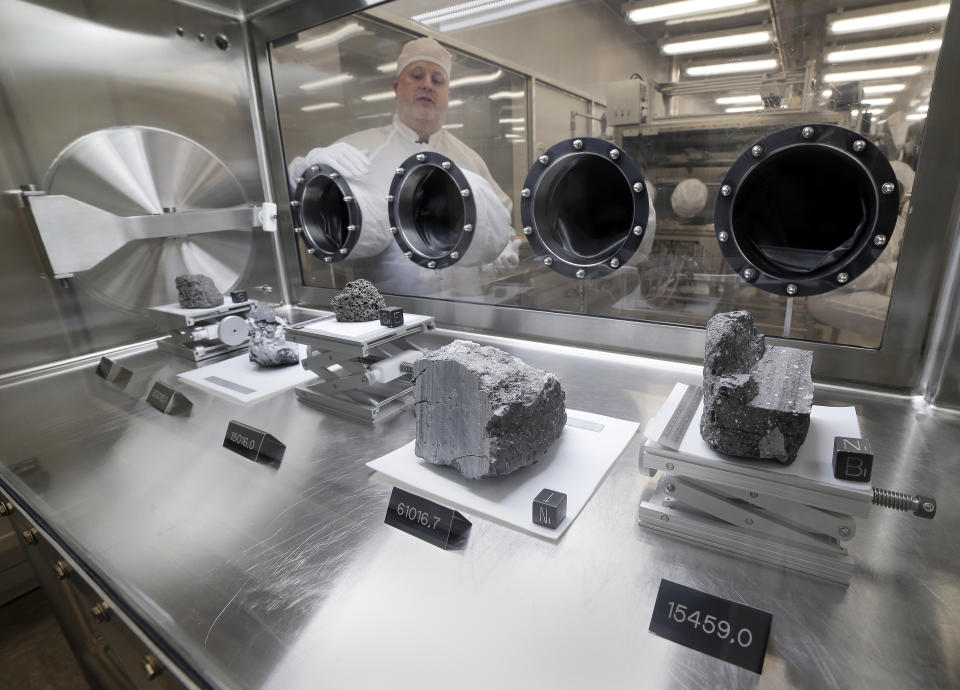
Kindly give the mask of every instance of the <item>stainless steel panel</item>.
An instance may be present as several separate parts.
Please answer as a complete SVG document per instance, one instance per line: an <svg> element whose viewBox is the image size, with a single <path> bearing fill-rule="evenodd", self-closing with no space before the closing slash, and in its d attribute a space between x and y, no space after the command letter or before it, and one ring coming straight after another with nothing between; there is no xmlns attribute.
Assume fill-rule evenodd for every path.
<svg viewBox="0 0 960 690"><path fill-rule="evenodd" d="M53 376L0 387L6 444L0 478L52 526L117 595L118 602L148 622L153 632L215 685L227 687L448 687L539 687L562 688L693 687L952 687L959 683L958 636L960 552L954 546L960 518L943 493L959 470L960 418L904 397L820 387L817 404L855 404L864 433L875 448L874 480L881 487L940 494L941 511L933 523L878 509L861 521L850 548L857 565L849 590L675 541L637 526L637 507L649 479L637 467L640 437L632 441L569 531L554 545L474 515L467 547L461 552L443 552L382 524L391 486L372 475L363 463L407 443L415 434L413 418L406 414L375 427L331 417L297 402L292 391L244 408L185 386L195 405L189 418L163 415L142 402L154 379L174 377L183 365L152 350L120 358L135 376L124 392L96 377L94 361ZM418 341L429 348L461 335L495 345L560 375L570 407L647 423L676 381L697 382L701 367L548 344L444 331ZM656 637L646 631L660 577L670 579L772 612L773 632L762 678ZM220 447L230 419L251 423L287 443L280 468L257 465ZM34 456L32 466L15 463Z"/></svg>
<svg viewBox="0 0 960 690"><path fill-rule="evenodd" d="M263 200L249 105L249 91L240 26L235 22L171 2L131 3L115 0L29 2L10 0L0 8L0 190L33 183L39 186L56 155L75 139L94 131L115 125L140 125L171 130L202 144L224 162L251 203ZM5 197L0 205L0 233L5 247L0 264L1 286L5 297L0 315L0 372L6 372L160 335L149 320L105 303L72 282L53 281L43 276L41 257L14 197ZM270 238L260 231L253 233L254 247L242 279L244 285L276 284ZM220 50L213 39L221 33L230 41L229 50Z"/></svg>

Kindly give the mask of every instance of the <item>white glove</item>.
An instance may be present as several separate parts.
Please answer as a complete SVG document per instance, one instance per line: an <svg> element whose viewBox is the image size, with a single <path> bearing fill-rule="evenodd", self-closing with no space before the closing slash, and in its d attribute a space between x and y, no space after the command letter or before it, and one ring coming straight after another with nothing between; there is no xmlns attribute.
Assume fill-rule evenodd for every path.
<svg viewBox="0 0 960 690"><path fill-rule="evenodd" d="M288 180L292 190L296 187L298 179L306 169L314 165L325 164L330 166L346 177L359 178L369 171L370 161L365 150L361 150L345 142L338 142L329 146L314 148L304 157L297 157L288 165Z"/></svg>
<svg viewBox="0 0 960 690"><path fill-rule="evenodd" d="M481 270L486 273L497 274L515 268L519 265L519 248L524 240L516 239L507 244L507 245L498 257L492 262L481 266Z"/></svg>

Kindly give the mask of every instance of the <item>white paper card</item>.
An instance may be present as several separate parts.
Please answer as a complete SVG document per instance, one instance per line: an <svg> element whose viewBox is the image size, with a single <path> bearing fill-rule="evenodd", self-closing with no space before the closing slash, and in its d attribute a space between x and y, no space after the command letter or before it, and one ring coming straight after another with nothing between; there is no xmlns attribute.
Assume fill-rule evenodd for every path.
<svg viewBox="0 0 960 690"><path fill-rule="evenodd" d="M174 303L152 307L151 310L185 317L200 318L206 315L214 315L220 312L224 312L236 308L252 304L253 300L249 300L235 304L229 296L224 296L224 304L213 307L203 308L183 308L178 303Z"/></svg>
<svg viewBox="0 0 960 690"><path fill-rule="evenodd" d="M304 369L300 364L277 367L262 367L249 360L249 353L245 351L235 357L213 364L178 374L178 377L188 383L225 398L246 404L253 403L280 392L316 379L316 375ZM298 345L301 360L307 355L307 345Z"/></svg>
<svg viewBox="0 0 960 690"><path fill-rule="evenodd" d="M433 320L433 317L414 314L404 314L404 324L396 328L392 328L381 325L379 321L353 322L337 322L335 315L303 325L302 331L321 335L339 340L364 343L374 339L398 333L402 333L412 328Z"/></svg>
<svg viewBox="0 0 960 690"><path fill-rule="evenodd" d="M366 465L418 493L429 496L441 503L508 524L519 529L554 541L558 540L575 519L638 429L639 423L568 409L568 422L560 436L537 463L502 477L472 480L464 479L455 468L427 463L414 454L415 441ZM532 523L533 499L545 488L567 494L566 519L554 530Z"/></svg>

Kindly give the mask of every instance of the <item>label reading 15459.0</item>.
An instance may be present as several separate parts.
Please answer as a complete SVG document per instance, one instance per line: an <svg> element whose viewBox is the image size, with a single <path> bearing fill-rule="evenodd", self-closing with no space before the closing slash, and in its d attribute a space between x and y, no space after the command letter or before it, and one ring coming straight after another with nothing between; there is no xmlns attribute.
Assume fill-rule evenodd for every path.
<svg viewBox="0 0 960 690"><path fill-rule="evenodd" d="M649 628L655 634L691 648L758 673L762 670L772 619L772 614L754 608L718 597L662 579Z"/></svg>

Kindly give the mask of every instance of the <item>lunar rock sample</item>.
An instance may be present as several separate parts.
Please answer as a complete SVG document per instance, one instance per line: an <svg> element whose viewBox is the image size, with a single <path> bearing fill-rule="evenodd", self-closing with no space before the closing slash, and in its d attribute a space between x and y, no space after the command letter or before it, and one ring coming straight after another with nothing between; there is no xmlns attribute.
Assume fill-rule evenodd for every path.
<svg viewBox="0 0 960 690"><path fill-rule="evenodd" d="M209 308L221 306L224 300L223 296L217 288L212 279L202 274L190 274L175 277L175 282L178 292L179 305L183 308Z"/></svg>
<svg viewBox="0 0 960 690"><path fill-rule="evenodd" d="M695 178L687 178L679 183L675 188L671 196L671 205L675 213L681 218L690 219L702 213L707 203L709 194L707 186L700 180Z"/></svg>
<svg viewBox="0 0 960 690"><path fill-rule="evenodd" d="M453 466L465 477L471 479L504 475L537 461L559 435L566 423L565 395L555 374L533 368L515 357L494 347L483 346L471 341L458 340L437 350L427 353L414 363L415 399L415 414L417 422L416 455L431 463Z"/></svg>
<svg viewBox="0 0 960 690"><path fill-rule="evenodd" d="M256 304L248 314L247 322L250 326L249 359L260 366L265 367L285 366L299 363L299 351L296 343L286 343L284 336L285 320L278 316L275 311L267 307Z"/></svg>
<svg viewBox="0 0 960 690"><path fill-rule="evenodd" d="M813 352L787 347L766 347L763 335L756 332L751 313L744 310L714 315L707 323L704 371L704 408L701 420L701 436L711 448L732 456L761 459L773 458L786 465L793 461L808 432L814 389L810 373Z"/></svg>
<svg viewBox="0 0 960 690"><path fill-rule="evenodd" d="M379 320L379 310L386 307L386 302L375 286L370 282L364 279L359 279L347 283L343 290L331 300L331 307L335 312L338 322L361 322L375 320Z"/></svg>

